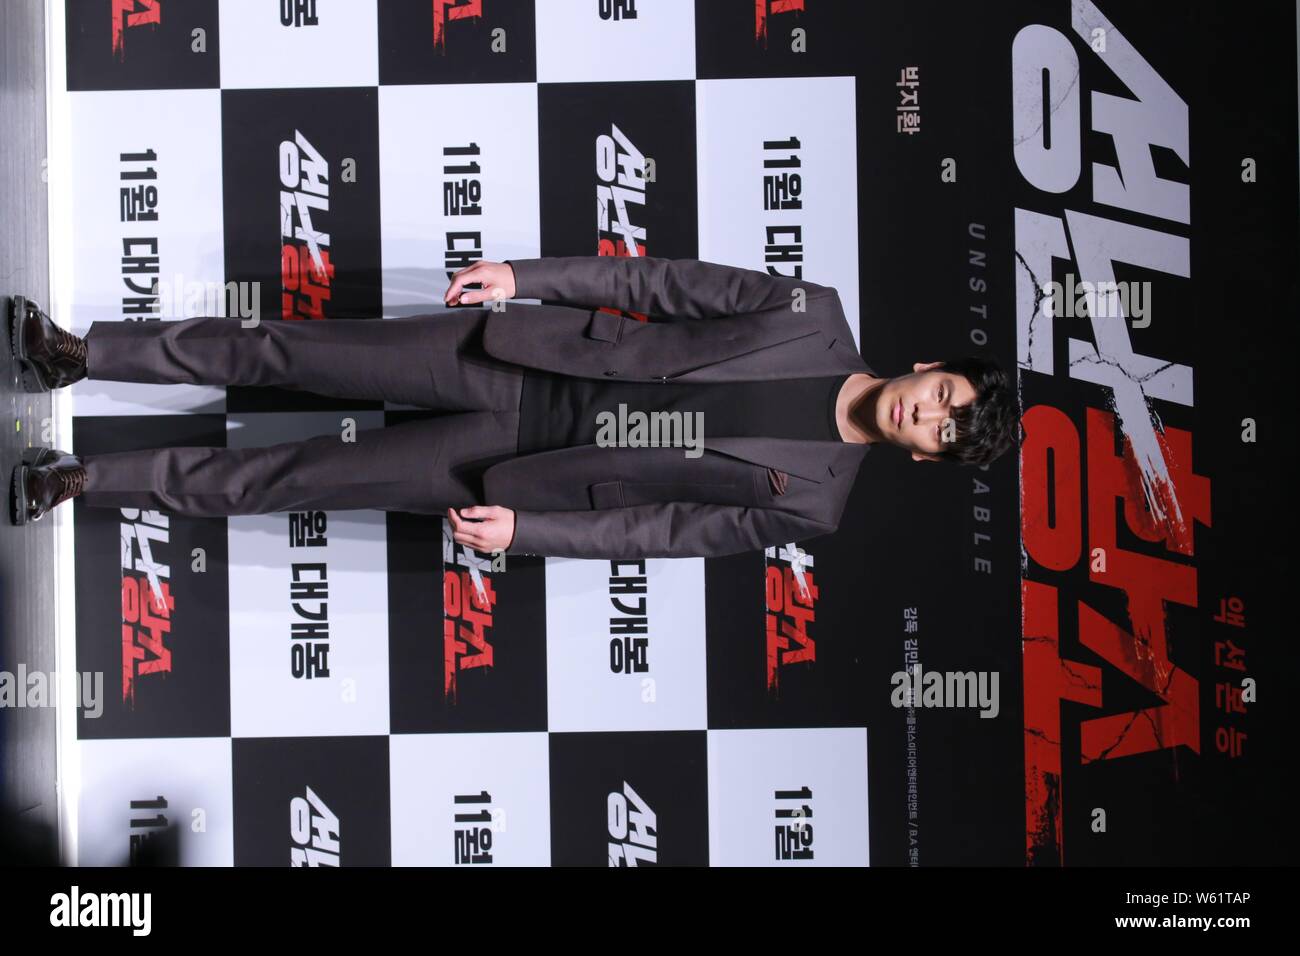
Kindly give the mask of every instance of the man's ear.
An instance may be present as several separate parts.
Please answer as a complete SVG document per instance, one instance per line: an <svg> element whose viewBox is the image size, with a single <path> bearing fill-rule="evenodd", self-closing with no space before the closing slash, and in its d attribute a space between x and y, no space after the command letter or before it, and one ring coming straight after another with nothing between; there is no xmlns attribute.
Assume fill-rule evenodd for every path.
<svg viewBox="0 0 1300 956"><path fill-rule="evenodd" d="M914 363L913 367L914 373L919 373L928 371L944 364L940 361L928 363Z"/></svg>
<svg viewBox="0 0 1300 956"><path fill-rule="evenodd" d="M937 461L941 460L941 457L937 455L921 453L913 451L911 455L912 460L917 461Z"/></svg>

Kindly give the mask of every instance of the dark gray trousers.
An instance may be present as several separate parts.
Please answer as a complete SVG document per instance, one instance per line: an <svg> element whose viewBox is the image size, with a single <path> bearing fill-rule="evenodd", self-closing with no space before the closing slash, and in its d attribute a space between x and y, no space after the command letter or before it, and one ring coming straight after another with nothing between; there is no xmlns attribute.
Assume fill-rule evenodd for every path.
<svg viewBox="0 0 1300 956"><path fill-rule="evenodd" d="M88 475L83 499L90 506L155 508L190 516L216 516L314 509L374 509L433 514L483 501L480 479L485 467L517 453L522 369L493 359L481 348L486 312L475 309L433 315L381 320L270 320L246 329L238 318L198 318L168 322L93 322L86 336L88 379L132 382L273 386L344 398L382 400L450 413L430 419L356 432L354 442L335 434L258 448L178 447L83 456Z"/></svg>

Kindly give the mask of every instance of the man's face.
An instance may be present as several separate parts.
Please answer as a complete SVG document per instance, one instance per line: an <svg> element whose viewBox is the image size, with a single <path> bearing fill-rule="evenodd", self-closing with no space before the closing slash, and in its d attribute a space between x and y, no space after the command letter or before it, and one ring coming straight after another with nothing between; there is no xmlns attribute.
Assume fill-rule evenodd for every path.
<svg viewBox="0 0 1300 956"><path fill-rule="evenodd" d="M937 460L940 452L946 448L944 423L953 408L971 403L976 397L975 389L966 376L945 372L941 364L942 363L915 364L913 373L888 380L879 392L875 412L875 424L884 440L911 452L914 460ZM949 426L950 436L956 426Z"/></svg>

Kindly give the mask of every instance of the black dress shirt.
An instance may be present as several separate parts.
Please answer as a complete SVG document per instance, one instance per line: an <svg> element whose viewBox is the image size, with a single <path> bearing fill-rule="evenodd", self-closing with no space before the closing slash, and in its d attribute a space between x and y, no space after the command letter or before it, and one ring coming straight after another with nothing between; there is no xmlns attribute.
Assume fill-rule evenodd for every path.
<svg viewBox="0 0 1300 956"><path fill-rule="evenodd" d="M598 413L607 412L618 418L620 404L629 412L657 412L703 413L703 436L724 437L752 436L814 440L842 441L836 419L836 401L847 375L764 381L709 383L607 382L561 375L529 368L525 373L520 407L519 454L597 443Z"/></svg>

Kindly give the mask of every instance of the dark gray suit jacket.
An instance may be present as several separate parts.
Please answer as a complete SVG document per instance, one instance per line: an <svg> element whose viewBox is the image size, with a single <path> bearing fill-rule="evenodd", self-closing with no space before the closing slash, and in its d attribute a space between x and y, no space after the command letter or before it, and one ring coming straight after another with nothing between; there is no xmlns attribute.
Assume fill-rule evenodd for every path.
<svg viewBox="0 0 1300 956"><path fill-rule="evenodd" d="M808 377L872 372L859 355L836 289L806 281L696 260L593 256L513 260L517 297L557 301L567 305L509 303L486 319L484 346L491 355L514 364L579 377L644 382L717 382ZM835 531L868 445L835 441L710 436L705 423L703 456L689 460L680 448L610 448L593 445L534 453L495 464L484 472L485 501L516 511L515 538L506 553L593 558L717 556L757 550ZM686 321L646 323L599 310L601 306ZM801 310L794 292L803 291Z"/></svg>

